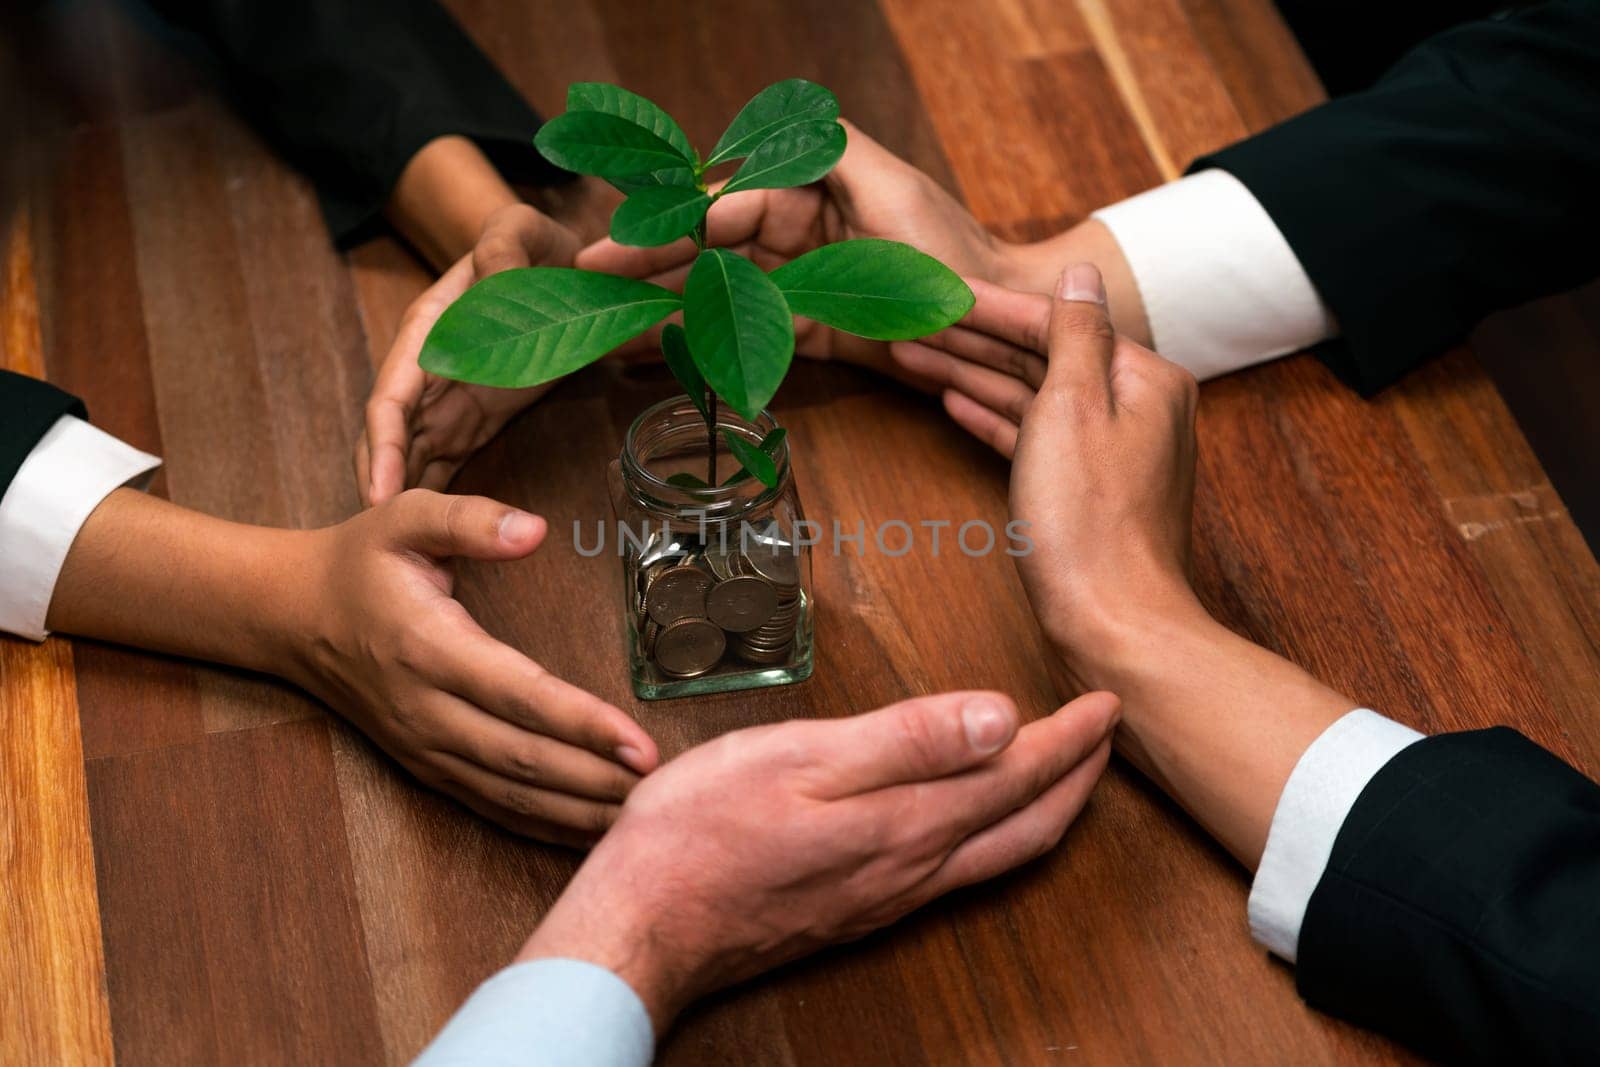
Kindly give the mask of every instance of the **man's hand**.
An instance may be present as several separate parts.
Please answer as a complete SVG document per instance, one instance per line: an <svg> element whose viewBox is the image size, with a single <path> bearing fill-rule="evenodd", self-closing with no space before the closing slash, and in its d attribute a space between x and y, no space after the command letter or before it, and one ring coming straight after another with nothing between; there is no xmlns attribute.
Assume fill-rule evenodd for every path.
<svg viewBox="0 0 1600 1067"><path fill-rule="evenodd" d="M314 596L290 678L341 712L422 782L451 795L481 815L517 833L563 844L588 845L611 824L630 789L658 763L657 751L649 735L623 711L553 676L525 656L487 635L452 596L453 577L446 561L453 557L506 561L524 558L537 549L547 529L542 519L483 498L448 496L415 489L341 524L307 535L300 555Z"/></svg>
<svg viewBox="0 0 1600 1067"><path fill-rule="evenodd" d="M640 994L660 1033L692 998L837 941L855 939L958 887L996 875L1051 850L1080 810L1107 761L1119 702L1109 693L1091 694L1020 730L1015 706L1000 694L968 692L924 697L844 720L796 721L739 731L692 750L647 778L630 797L617 824L595 849L517 958L564 957L584 959L612 969Z"/></svg>
<svg viewBox="0 0 1600 1067"><path fill-rule="evenodd" d="M427 375L417 363L423 343L441 313L477 280L506 269L531 266L571 266L579 241L573 232L527 204L515 204L491 214L472 253L462 258L408 308L395 340L378 373L365 413L365 427L355 451L355 466L362 502L377 505L409 487L444 489L466 460L503 428L510 418L550 390L551 384L516 391L472 385Z"/></svg>
<svg viewBox="0 0 1600 1067"><path fill-rule="evenodd" d="M1004 342L1024 350L1048 353L1047 368L1022 418L1011 481L1012 518L1027 522L1034 550L1016 561L1024 586L1043 629L1081 681L1084 658L1100 651L1092 645L1121 619L1172 620L1205 616L1188 582L1196 445L1195 424L1198 390L1192 374L1113 332L1099 273L1091 264L1076 264L1062 274L1056 298L986 292L980 322Z"/></svg>
<svg viewBox="0 0 1600 1067"><path fill-rule="evenodd" d="M929 177L887 150L848 122L848 148L838 165L821 182L798 188L754 190L735 193L717 201L706 219L710 245L732 247L768 271L817 246L852 238L875 237L904 241L935 257L961 274L987 278L999 275L1008 246L988 233L964 207ZM634 248L603 239L578 254L578 267L644 278L678 291L698 251L688 238L659 248ZM796 323L798 351L813 358L840 358L890 370L883 345L801 320Z"/></svg>

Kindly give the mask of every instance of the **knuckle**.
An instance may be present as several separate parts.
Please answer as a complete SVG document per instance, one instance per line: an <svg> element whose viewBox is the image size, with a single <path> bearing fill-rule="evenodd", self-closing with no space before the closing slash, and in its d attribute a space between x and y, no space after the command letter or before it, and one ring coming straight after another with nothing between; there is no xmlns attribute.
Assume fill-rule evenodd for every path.
<svg viewBox="0 0 1600 1067"><path fill-rule="evenodd" d="M1027 380L1031 378L1030 371L1033 362L1027 354L1017 349L1012 349L1007 352L1005 359L1005 368L1008 373L1017 378Z"/></svg>
<svg viewBox="0 0 1600 1067"><path fill-rule="evenodd" d="M404 702L398 702L390 707L388 716L391 729L396 733L410 739L418 738L423 732L427 720L421 709ZM431 776L441 781L430 782L436 788L443 788L444 775L434 770Z"/></svg>
<svg viewBox="0 0 1600 1067"><path fill-rule="evenodd" d="M899 745L917 767L932 768L940 765L943 746L939 732L933 724L933 716L913 713L900 715L895 726Z"/></svg>
<svg viewBox="0 0 1600 1067"><path fill-rule="evenodd" d="M1059 333L1068 340L1080 342L1103 342L1113 340L1115 335L1109 319L1101 310L1075 311L1064 315L1056 328Z"/></svg>
<svg viewBox="0 0 1600 1067"><path fill-rule="evenodd" d="M1018 390L1007 397L1003 410L1013 423L1022 423L1034 399L1032 395L1025 391Z"/></svg>
<svg viewBox="0 0 1600 1067"><path fill-rule="evenodd" d="M505 227L513 227L518 226L538 217L538 212L528 204L519 202L500 207L487 216L484 226L485 233Z"/></svg>
<svg viewBox="0 0 1600 1067"><path fill-rule="evenodd" d="M596 805L588 806L582 815L578 829L594 836L604 835L615 823L621 811L616 805Z"/></svg>
<svg viewBox="0 0 1600 1067"><path fill-rule="evenodd" d="M460 496L450 496L446 501L441 520L442 532L447 542L454 544L459 542L467 527L467 523L472 506L472 502L469 498Z"/></svg>
<svg viewBox="0 0 1600 1067"><path fill-rule="evenodd" d="M435 645L435 635L431 624L418 617L408 617L395 631L393 643L393 658L397 664L408 671L419 672L427 661Z"/></svg>
<svg viewBox="0 0 1600 1067"><path fill-rule="evenodd" d="M1059 843L1064 835L1065 824L1058 825L1041 821L1027 831L1022 842L1022 850L1025 859L1035 859L1051 852Z"/></svg>
<svg viewBox="0 0 1600 1067"><path fill-rule="evenodd" d="M542 781L547 775L546 761L532 746L524 744L512 748L504 754L506 768L511 775L525 782L534 783Z"/></svg>
<svg viewBox="0 0 1600 1067"><path fill-rule="evenodd" d="M527 818L541 818L545 816L545 806L539 794L530 789L519 787L502 787L497 789L491 799L502 808L515 815Z"/></svg>

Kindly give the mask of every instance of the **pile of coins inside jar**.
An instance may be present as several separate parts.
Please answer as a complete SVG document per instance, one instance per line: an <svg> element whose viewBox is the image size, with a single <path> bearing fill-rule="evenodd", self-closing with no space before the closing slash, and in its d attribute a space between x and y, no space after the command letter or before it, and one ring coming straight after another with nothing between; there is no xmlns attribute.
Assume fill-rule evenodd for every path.
<svg viewBox="0 0 1600 1067"><path fill-rule="evenodd" d="M769 536L730 543L669 540L644 553L639 562L636 619L641 651L664 675L689 679L711 672L731 654L746 665L778 665L788 660L801 618L800 564L794 547Z"/></svg>

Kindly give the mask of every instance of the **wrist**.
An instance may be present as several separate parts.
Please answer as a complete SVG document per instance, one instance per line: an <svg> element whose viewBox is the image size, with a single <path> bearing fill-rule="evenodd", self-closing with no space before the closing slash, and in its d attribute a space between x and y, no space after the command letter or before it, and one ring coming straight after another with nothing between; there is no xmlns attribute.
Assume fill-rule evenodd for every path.
<svg viewBox="0 0 1600 1067"><path fill-rule="evenodd" d="M415 153L406 164L385 206L386 215L399 232L441 272L473 249L490 214L520 200L476 144L459 134L434 138Z"/></svg>
<svg viewBox="0 0 1600 1067"><path fill-rule="evenodd" d="M1142 297L1122 249L1109 229L1096 219L1090 218L1053 237L1031 243L1004 245L999 254L994 282L1019 291L1053 293L1061 272L1067 265L1080 262L1092 263L1101 271L1107 294L1107 306L1117 331L1142 345L1152 347L1153 341Z"/></svg>
<svg viewBox="0 0 1600 1067"><path fill-rule="evenodd" d="M332 661L340 655L335 629L340 616L336 606L322 603L323 592L338 587L330 566L335 554L329 540L337 527L306 531L272 531L283 536L273 554L274 563L262 586L261 645L269 662L255 668L279 675L333 705L321 681L332 676Z"/></svg>
<svg viewBox="0 0 1600 1067"><path fill-rule="evenodd" d="M514 962L553 958L576 959L603 967L627 983L643 1003L658 1036L666 1032L675 1018L697 993L695 954L672 946L662 921L665 911L644 883L627 877L607 877L606 841L602 841L518 953Z"/></svg>
<svg viewBox="0 0 1600 1067"><path fill-rule="evenodd" d="M1043 630L1058 663L1082 691L1105 689L1121 692L1132 674L1163 657L1163 648L1200 643L1227 630L1213 619L1186 583L1165 590L1141 592L1136 598L1121 597L1111 602L1082 598L1071 610L1056 612L1043 620Z"/></svg>

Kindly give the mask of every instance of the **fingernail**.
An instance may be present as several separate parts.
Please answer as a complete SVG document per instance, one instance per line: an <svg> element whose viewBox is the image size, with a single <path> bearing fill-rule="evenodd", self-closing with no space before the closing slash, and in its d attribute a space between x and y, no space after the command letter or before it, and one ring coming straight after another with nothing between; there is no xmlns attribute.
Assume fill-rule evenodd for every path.
<svg viewBox="0 0 1600 1067"><path fill-rule="evenodd" d="M642 774L648 771L646 764L644 753L636 747L628 745L623 745L616 748L615 753L619 760L632 769Z"/></svg>
<svg viewBox="0 0 1600 1067"><path fill-rule="evenodd" d="M992 753L1002 747L1009 738L1012 720L1009 710L992 700L979 698L967 702L962 709L963 723L969 744L973 750L981 754Z"/></svg>
<svg viewBox="0 0 1600 1067"><path fill-rule="evenodd" d="M499 535L502 541L514 544L524 541L532 537L536 530L536 522L535 517L525 512L513 511L503 517L499 525Z"/></svg>
<svg viewBox="0 0 1600 1067"><path fill-rule="evenodd" d="M1068 266L1062 273L1057 292L1062 300L1105 304L1106 298L1102 278L1097 268L1091 263L1078 263Z"/></svg>

